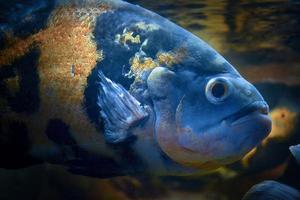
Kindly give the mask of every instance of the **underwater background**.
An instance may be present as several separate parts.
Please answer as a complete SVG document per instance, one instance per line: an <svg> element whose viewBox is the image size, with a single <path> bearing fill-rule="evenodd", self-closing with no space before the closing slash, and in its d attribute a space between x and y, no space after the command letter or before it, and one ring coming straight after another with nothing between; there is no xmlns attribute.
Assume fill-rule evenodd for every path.
<svg viewBox="0 0 300 200"><path fill-rule="evenodd" d="M241 199L251 186L264 180L278 180L300 190L300 171L290 153L288 147L300 143L300 126L299 122L300 98L300 1L294 0L285 1L279 0L182 0L162 0L158 1L142 0L132 0L128 2L134 3L158 13L185 28L201 38L208 43L227 59L244 77L253 83L261 92L270 106L273 123L271 134L255 149L245 156L241 161L220 169L215 173L199 177L121 177L109 179L99 179L69 174L61 167L47 164L19 170L6 170L0 169L0 200L16 199L41 200L55 199L59 200L70 199L74 200L125 199L205 199L209 200L220 199Z"/></svg>

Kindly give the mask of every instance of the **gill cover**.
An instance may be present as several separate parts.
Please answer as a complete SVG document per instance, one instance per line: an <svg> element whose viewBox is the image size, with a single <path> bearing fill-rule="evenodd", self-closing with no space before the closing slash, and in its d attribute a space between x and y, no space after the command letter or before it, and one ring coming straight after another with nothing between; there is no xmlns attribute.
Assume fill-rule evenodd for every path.
<svg viewBox="0 0 300 200"><path fill-rule="evenodd" d="M155 134L158 143L161 149L170 157L177 162L188 166L191 165L193 166L198 165L198 167L207 168L215 168L214 164L210 163L204 163L202 157L197 154L197 153L185 148L177 142L180 136L180 132L176 124L176 115L178 109L180 109L180 103L183 98L183 92L179 88L178 82L178 78L175 73L163 67L157 67L152 71L147 80L148 89L153 101L154 105L154 111L156 115Z"/></svg>

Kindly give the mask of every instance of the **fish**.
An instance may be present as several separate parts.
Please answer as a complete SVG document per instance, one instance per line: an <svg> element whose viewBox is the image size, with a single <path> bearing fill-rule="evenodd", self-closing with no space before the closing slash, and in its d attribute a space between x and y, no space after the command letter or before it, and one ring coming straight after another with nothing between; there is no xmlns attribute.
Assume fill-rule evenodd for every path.
<svg viewBox="0 0 300 200"><path fill-rule="evenodd" d="M300 144L296 145L294 145L289 147L289 149L292 154L296 160L299 165L300 163Z"/></svg>
<svg viewBox="0 0 300 200"><path fill-rule="evenodd" d="M43 163L50 163L64 166L70 173L99 178L138 174L163 176L202 175L240 159L268 135L271 130L271 122L268 105L262 96L254 86L242 77L239 73L227 60L201 39L165 18L142 7L118 0L77 0L37 1L33 0L29 3L19 2L7 2L1 8L1 16L0 47L0 134L1 168L16 169Z"/></svg>
<svg viewBox="0 0 300 200"><path fill-rule="evenodd" d="M253 200L251 199L260 200L266 199L283 200L296 200L300 198L300 193L298 190L287 185L276 181L265 181L253 186L246 194L243 198L243 200Z"/></svg>

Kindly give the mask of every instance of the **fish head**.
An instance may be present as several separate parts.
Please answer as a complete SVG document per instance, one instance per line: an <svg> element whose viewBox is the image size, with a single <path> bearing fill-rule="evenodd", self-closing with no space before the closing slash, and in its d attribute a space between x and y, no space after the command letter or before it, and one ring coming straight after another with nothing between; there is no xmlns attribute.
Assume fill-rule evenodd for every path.
<svg viewBox="0 0 300 200"><path fill-rule="evenodd" d="M139 136L145 134L154 135L154 147L174 161L182 165L200 168L211 169L233 162L240 158L254 147L270 132L271 122L268 116L268 105L253 85L245 80L230 63L204 41L183 28L152 12L131 4L123 3L113 12L108 12L100 16L97 21L94 33L95 39L100 45L103 51L104 58L97 66L97 70L101 70L110 79L119 84L111 84L106 100L100 101L100 113L104 113L105 102L109 102L106 113L101 115L105 122L106 130L104 134L107 142L113 143L124 142L131 134ZM137 148L145 158L152 157L153 151L144 151ZM124 94L111 96L112 87L116 94L122 93ZM141 134L136 132L135 128L143 130ZM104 97L104 92L100 92L98 96ZM142 141L149 137L139 137ZM150 129L143 124L150 124ZM122 70L116 70L122 66Z"/></svg>
<svg viewBox="0 0 300 200"><path fill-rule="evenodd" d="M268 115L269 109L268 105L262 96L255 87L241 76L225 59L209 46L201 41L198 42L198 49L196 39L187 51L186 59L181 62L178 66L171 69L164 67L158 67L153 70L148 78L148 86L152 99L156 116L155 134L159 145L164 152L172 159L183 165L205 169L214 169L238 160L258 144L268 135L271 130L271 121Z"/></svg>

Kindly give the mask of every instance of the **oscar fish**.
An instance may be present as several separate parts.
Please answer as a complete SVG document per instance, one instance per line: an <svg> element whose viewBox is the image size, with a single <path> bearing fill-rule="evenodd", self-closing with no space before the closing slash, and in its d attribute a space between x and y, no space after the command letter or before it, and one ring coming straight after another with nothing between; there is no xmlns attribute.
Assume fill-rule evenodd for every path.
<svg viewBox="0 0 300 200"><path fill-rule="evenodd" d="M100 178L133 174L166 175L181 175L202 174L240 159L269 134L272 122L268 116L269 109L267 104L255 87L241 76L231 64L204 41L172 22L140 6L117 0L98 0L88 1L82 0L40 1L32 0L27 2L1 2L0 61L0 141L1 167L9 169L20 168L45 162L63 165L72 173Z"/></svg>

